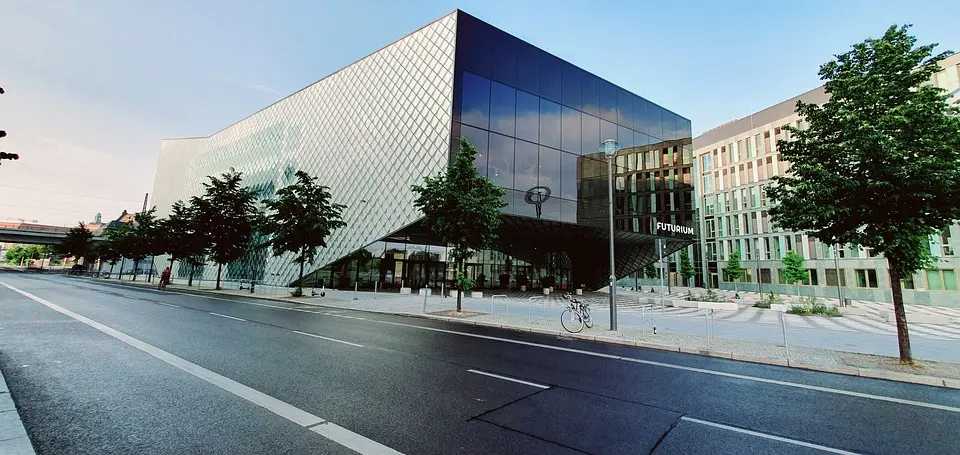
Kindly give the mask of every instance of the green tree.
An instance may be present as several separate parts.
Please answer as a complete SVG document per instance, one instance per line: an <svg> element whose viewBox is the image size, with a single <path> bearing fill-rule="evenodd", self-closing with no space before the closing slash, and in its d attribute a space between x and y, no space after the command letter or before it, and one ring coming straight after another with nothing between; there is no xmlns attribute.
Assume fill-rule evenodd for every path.
<svg viewBox="0 0 960 455"><path fill-rule="evenodd" d="M475 250L488 248L495 239L501 222L500 209L506 205L502 198L506 191L478 172L474 164L477 149L461 136L457 156L449 168L436 176L425 178L423 185L414 185L410 188L416 194L415 205L424 215L423 223L449 248L448 255L455 264L457 288L457 312L462 310L462 293L472 288L474 283L465 273L465 261L474 255Z"/></svg>
<svg viewBox="0 0 960 455"><path fill-rule="evenodd" d="M646 278L651 279L657 278L659 273L657 268L654 263L650 263L644 267L643 271Z"/></svg>
<svg viewBox="0 0 960 455"><path fill-rule="evenodd" d="M335 230L347 226L342 220L342 212L346 206L332 202L332 196L328 187L318 184L317 179L302 171L297 171L295 175L297 181L277 191L275 199L267 199L263 201L268 212L262 228L270 237L266 244L272 247L274 257L289 252L295 254L294 261L299 264L299 275L294 296L302 295L304 268L306 263L313 264L318 249L327 246L326 240Z"/></svg>
<svg viewBox="0 0 960 455"><path fill-rule="evenodd" d="M156 215L156 206L151 209L135 214L131 229L126 238L126 252L125 256L134 260L134 268L133 281L136 281L140 267L141 262L148 257L152 257L165 252L164 240L160 228L160 221Z"/></svg>
<svg viewBox="0 0 960 455"><path fill-rule="evenodd" d="M809 279L808 271L804 267L804 258L799 254L791 250L786 254L782 260L785 267L782 270L782 278L785 283L796 283L797 287L797 295L800 295L800 283Z"/></svg>
<svg viewBox="0 0 960 455"><path fill-rule="evenodd" d="M91 245L93 234L80 222L77 226L70 229L67 233L63 241L55 247L56 251L65 256L72 257L79 259L84 258L86 262L90 259Z"/></svg>
<svg viewBox="0 0 960 455"><path fill-rule="evenodd" d="M231 168L228 172L221 174L220 178L208 175L209 182L202 183L205 189L202 196L193 200L198 208L198 217L204 233L204 244L212 260L218 265L216 289L221 289L222 266L240 258L246 250L254 232L259 213L256 207L256 193L251 188L242 186L242 174Z"/></svg>
<svg viewBox="0 0 960 455"><path fill-rule="evenodd" d="M198 202L195 197L188 204L179 199L172 205L170 214L160 222L160 229L165 251L170 257L169 265L172 269L176 261L180 261L190 267L188 286L192 286L192 282L196 268L201 264L205 253L204 234L200 226Z"/></svg>
<svg viewBox="0 0 960 455"><path fill-rule="evenodd" d="M688 253L686 249L682 249L680 252L680 273L684 280L684 285L689 287L689 279L695 275L695 270Z"/></svg>
<svg viewBox="0 0 960 455"><path fill-rule="evenodd" d="M947 53L933 55L934 45L916 46L916 38L908 34L908 26L892 26L880 39L870 39L854 45L850 51L821 66L819 73L831 98L821 106L797 102L797 112L810 126L806 129L786 127L793 139L777 143L783 159L792 163L786 176L774 177L775 183L768 193L774 205L770 212L775 223L784 229L806 231L827 244L857 244L872 248L888 259L901 362L913 362L902 296L901 279L924 267L930 261L928 237L960 217L960 121L958 107L947 105L944 91L927 83Z"/></svg>
<svg viewBox="0 0 960 455"><path fill-rule="evenodd" d="M745 272L740 263L740 253L738 249L730 253L726 266L723 268L723 272L727 280L732 280L735 285L735 292L738 292L737 282L743 277Z"/></svg>
<svg viewBox="0 0 960 455"><path fill-rule="evenodd" d="M118 278L119 280L122 276L123 259L126 255L126 251L130 242L128 239L132 236L132 227L130 223L121 223L119 226L106 228L103 234L104 242L102 249L104 260L110 261L111 265L110 273L113 274L113 267L117 260L121 260L121 269Z"/></svg>
<svg viewBox="0 0 960 455"><path fill-rule="evenodd" d="M24 246L20 245L15 245L6 251L4 260L8 264L16 265L20 265L21 261L28 258L27 250Z"/></svg>

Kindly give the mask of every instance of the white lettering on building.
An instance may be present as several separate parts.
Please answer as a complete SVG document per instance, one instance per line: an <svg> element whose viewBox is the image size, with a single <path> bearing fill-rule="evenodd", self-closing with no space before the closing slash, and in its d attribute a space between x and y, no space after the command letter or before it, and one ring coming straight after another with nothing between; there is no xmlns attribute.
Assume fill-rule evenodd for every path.
<svg viewBox="0 0 960 455"><path fill-rule="evenodd" d="M694 231L693 227L682 226L668 223L657 222L657 231L664 231L689 235L693 235Z"/></svg>

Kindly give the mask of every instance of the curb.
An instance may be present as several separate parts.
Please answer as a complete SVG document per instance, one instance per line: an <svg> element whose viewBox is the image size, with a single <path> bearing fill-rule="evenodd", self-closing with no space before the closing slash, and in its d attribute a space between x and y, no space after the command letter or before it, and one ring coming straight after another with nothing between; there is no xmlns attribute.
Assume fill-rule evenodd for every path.
<svg viewBox="0 0 960 455"><path fill-rule="evenodd" d="M892 371L858 368L846 366L835 366L807 364L786 359L759 357L692 347L685 347L591 335L576 333L567 333L551 330L461 319L427 314L407 313L383 310L358 309L319 303L277 298L252 294L249 298L307 305L319 307L429 319L481 327L565 337L585 341L622 345L665 351L712 357L738 361L844 375L953 389L960 389L960 379L944 378ZM247 297L210 290L191 290L195 294L210 294L222 297L228 296ZM120 283L133 286L150 287L137 283ZM2 449L0 453L7 454Z"/></svg>
<svg viewBox="0 0 960 455"><path fill-rule="evenodd" d="M21 420L2 373L0 371L0 453L7 455L35 455L34 449Z"/></svg>

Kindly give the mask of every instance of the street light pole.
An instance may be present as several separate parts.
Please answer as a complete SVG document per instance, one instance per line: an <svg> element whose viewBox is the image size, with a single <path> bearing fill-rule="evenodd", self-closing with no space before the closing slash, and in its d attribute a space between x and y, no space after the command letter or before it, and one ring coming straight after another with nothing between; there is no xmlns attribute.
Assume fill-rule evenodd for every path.
<svg viewBox="0 0 960 455"><path fill-rule="evenodd" d="M610 306L610 331L617 331L616 289L614 233L614 209L613 176L613 162L619 147L617 141L613 139L607 139L600 144L600 151L605 154L608 160L608 181L609 225L609 256L610 266L609 284Z"/></svg>
<svg viewBox="0 0 960 455"><path fill-rule="evenodd" d="M835 245L834 249L835 269L837 285L838 293L838 300L839 298L838 306L844 306L843 296L842 292L841 283L841 275L839 265L839 258L838 253L840 246L839 244Z"/></svg>
<svg viewBox="0 0 960 455"><path fill-rule="evenodd" d="M755 238L756 242L754 250L757 256L757 268L758 290L760 299L764 298L763 297L762 288L762 277L760 260L762 251L760 249L760 238Z"/></svg>

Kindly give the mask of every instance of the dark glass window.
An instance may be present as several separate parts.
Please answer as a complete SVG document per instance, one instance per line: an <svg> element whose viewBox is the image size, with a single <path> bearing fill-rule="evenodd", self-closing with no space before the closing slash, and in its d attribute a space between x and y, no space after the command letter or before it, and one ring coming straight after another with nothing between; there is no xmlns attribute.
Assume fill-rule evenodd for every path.
<svg viewBox="0 0 960 455"><path fill-rule="evenodd" d="M466 125L461 125L461 135L467 139L477 150L477 154L475 160L475 164L481 175L486 175L487 168L488 148L488 132L483 130Z"/></svg>
<svg viewBox="0 0 960 455"><path fill-rule="evenodd" d="M664 140L663 131L663 109L650 103L648 111L648 117L650 124L650 130L648 134L660 140Z"/></svg>
<svg viewBox="0 0 960 455"><path fill-rule="evenodd" d="M577 181L578 160L581 159L578 155L563 153L561 157L561 189L558 197L565 199L576 200L578 196L577 191L578 186Z"/></svg>
<svg viewBox="0 0 960 455"><path fill-rule="evenodd" d="M623 149L634 147L636 145L634 142L634 131L622 126L618 126L618 132L617 139L619 146Z"/></svg>
<svg viewBox="0 0 960 455"><path fill-rule="evenodd" d="M651 143L650 137L645 134L639 132L635 132L634 137L634 146L645 146Z"/></svg>
<svg viewBox="0 0 960 455"><path fill-rule="evenodd" d="M516 117L516 89L496 82L491 82L491 89L490 129L494 131L509 135L513 137L515 133Z"/></svg>
<svg viewBox="0 0 960 455"><path fill-rule="evenodd" d="M577 109L581 109L581 75L582 71L578 68L566 62L561 62L561 76L562 96L561 102L565 105Z"/></svg>
<svg viewBox="0 0 960 455"><path fill-rule="evenodd" d="M650 117L650 103L644 99L638 97L635 98L634 113L634 130L642 132L649 135L652 128Z"/></svg>
<svg viewBox="0 0 960 455"><path fill-rule="evenodd" d="M560 60L553 56L545 53L540 53L540 96L559 103L561 100L561 77Z"/></svg>
<svg viewBox="0 0 960 455"><path fill-rule="evenodd" d="M671 112L664 110L663 113L663 128L664 140L675 140L679 138L678 132L679 116Z"/></svg>
<svg viewBox="0 0 960 455"><path fill-rule="evenodd" d="M625 126L629 128L633 128L634 120L634 95L623 89L618 89L617 93L618 113L618 118L617 123L622 126Z"/></svg>
<svg viewBox="0 0 960 455"><path fill-rule="evenodd" d="M581 149L581 112L562 105L562 114L561 149L564 151L579 154Z"/></svg>
<svg viewBox="0 0 960 455"><path fill-rule="evenodd" d="M551 147L560 148L561 119L560 118L560 105L544 99L540 99L540 130L539 143Z"/></svg>
<svg viewBox="0 0 960 455"><path fill-rule="evenodd" d="M467 19L462 22L458 28L457 35L457 52L458 64L464 69L485 76L489 76L491 56L490 49L492 32L491 27L472 19Z"/></svg>
<svg viewBox="0 0 960 455"><path fill-rule="evenodd" d="M493 36L494 41L491 54L492 63L491 68L491 79L513 86L517 85L517 50L518 40L515 38L504 33L494 33Z"/></svg>
<svg viewBox="0 0 960 455"><path fill-rule="evenodd" d="M514 183L514 139L509 137L491 132L489 142L488 165L488 177L496 184L506 188L512 188Z"/></svg>
<svg viewBox="0 0 960 455"><path fill-rule="evenodd" d="M605 120L601 120L600 138L600 142L604 141L608 139L612 139L616 140L617 136L617 126L612 122ZM598 152L599 146L599 142L594 145L592 152Z"/></svg>
<svg viewBox="0 0 960 455"><path fill-rule="evenodd" d="M679 135L678 139L688 139L692 137L692 131L691 120L684 118L679 118ZM759 149L760 145L758 142L757 146ZM757 149L757 154L761 153Z"/></svg>
<svg viewBox="0 0 960 455"><path fill-rule="evenodd" d="M599 86L600 82L597 77L589 73L582 73L581 86L581 99L582 111L590 114L595 117L599 117L600 102L599 101Z"/></svg>
<svg viewBox="0 0 960 455"><path fill-rule="evenodd" d="M548 147L540 146L539 151L539 186L550 188L552 197L558 197L561 191L561 156L562 152Z"/></svg>
<svg viewBox="0 0 960 455"><path fill-rule="evenodd" d="M517 57L518 64L517 79L517 88L521 89L536 95L539 94L540 75L539 64L539 56L541 52L532 46L523 42L519 42Z"/></svg>
<svg viewBox="0 0 960 455"><path fill-rule="evenodd" d="M600 80L599 88L600 108L600 118L612 122L617 122L617 87L606 81Z"/></svg>
<svg viewBox="0 0 960 455"><path fill-rule="evenodd" d="M469 72L463 72L461 119L463 123L483 128L489 128L490 94L490 80Z"/></svg>
<svg viewBox="0 0 960 455"><path fill-rule="evenodd" d="M516 128L516 137L533 142L537 142L539 134L539 98L523 91L517 91Z"/></svg>
<svg viewBox="0 0 960 455"><path fill-rule="evenodd" d="M581 155L590 155L598 152L600 141L600 120L593 116L582 112L581 117Z"/></svg>
<svg viewBox="0 0 960 455"><path fill-rule="evenodd" d="M538 185L538 145L520 140L516 140L515 145L514 187L520 192L524 192Z"/></svg>

